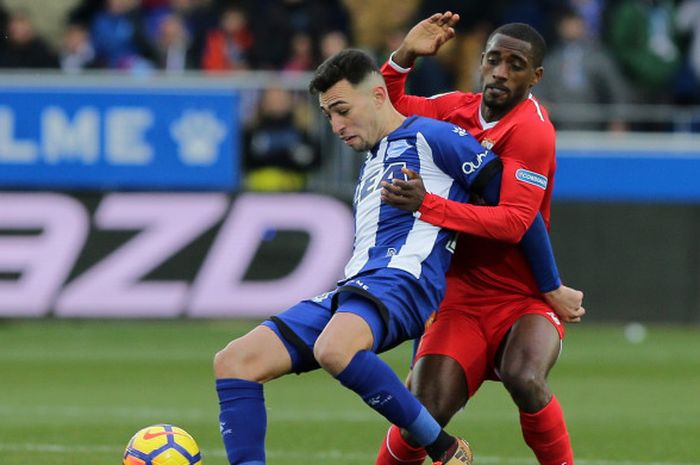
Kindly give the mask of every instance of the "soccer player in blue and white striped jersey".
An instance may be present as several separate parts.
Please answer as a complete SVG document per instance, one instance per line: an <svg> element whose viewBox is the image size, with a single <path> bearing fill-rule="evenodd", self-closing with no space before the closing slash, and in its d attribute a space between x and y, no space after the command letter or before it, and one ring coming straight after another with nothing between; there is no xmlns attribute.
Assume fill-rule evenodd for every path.
<svg viewBox="0 0 700 465"><path fill-rule="evenodd" d="M407 340L419 337L429 316L439 305L445 290L445 275L453 250L453 232L423 222L416 215L381 202L382 182L420 174L428 190L443 197L465 203L472 192L487 198L499 195L501 161L465 131L455 125L421 117L405 117L394 109L377 66L369 56L359 50L346 50L326 60L319 68L310 86L311 91L318 94L321 109L328 118L335 134L356 151L367 153L354 198L355 238L352 256L345 269L345 277L334 290L298 304L264 322L246 335L233 341L215 356L215 372L221 409L220 418L221 431L230 463L238 465L261 465L265 463L264 443L266 424L263 383L292 372L300 373L321 367L362 398L367 404L394 424L409 431L436 462L446 465L471 464L471 450L466 442L448 435L403 384L393 371L376 354Z"/></svg>

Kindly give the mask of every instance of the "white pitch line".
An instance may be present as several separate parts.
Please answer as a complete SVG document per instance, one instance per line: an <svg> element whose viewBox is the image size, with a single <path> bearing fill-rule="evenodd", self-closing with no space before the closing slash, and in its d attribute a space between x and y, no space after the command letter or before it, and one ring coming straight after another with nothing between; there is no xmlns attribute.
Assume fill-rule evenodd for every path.
<svg viewBox="0 0 700 465"><path fill-rule="evenodd" d="M96 418L101 421L106 418L150 419L155 417L176 419L180 422L212 419L217 417L216 413L201 409L185 408L171 408L109 407L95 406L91 407L81 406L6 406L0 405L0 414L17 418L56 417L84 419ZM377 421L380 417L374 412L368 409L362 410L315 411L308 412L292 409L278 409L273 407L267 409L270 419L270 423L281 422L338 422L363 423Z"/></svg>
<svg viewBox="0 0 700 465"><path fill-rule="evenodd" d="M56 454L85 453L111 454L120 456L123 451L123 447L111 445L75 445L69 446L60 444L24 443L0 444L0 451L50 453ZM301 460L312 460L317 461L332 460L340 462L372 461L377 455L373 453L348 452L337 450L331 450L307 452L295 451L267 450L267 456L277 458L291 458ZM580 465L700 465L700 463L692 462L675 462L620 460L596 459L576 459L576 463ZM491 456L476 455L476 463L515 464L535 464L534 458ZM223 448L214 450L203 449L202 453L203 457L226 457Z"/></svg>

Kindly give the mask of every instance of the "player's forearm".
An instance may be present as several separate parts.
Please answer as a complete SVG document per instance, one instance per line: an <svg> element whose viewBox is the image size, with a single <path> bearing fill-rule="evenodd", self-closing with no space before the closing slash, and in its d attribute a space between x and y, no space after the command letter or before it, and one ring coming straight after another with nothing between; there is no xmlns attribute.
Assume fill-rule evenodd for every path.
<svg viewBox="0 0 700 465"><path fill-rule="evenodd" d="M531 214L516 207L506 205L488 206L480 206L462 203L450 200L428 193L419 209L420 219L434 225L460 232L514 244L520 242L537 212Z"/></svg>
<svg viewBox="0 0 700 465"><path fill-rule="evenodd" d="M520 245L529 264L538 285L538 289L544 294L553 291L561 286L559 274L551 244L547 227L541 213L538 211L533 221L523 236ZM482 189L481 194L488 205L498 206L501 196L501 190L503 190L502 176L497 175ZM528 208L522 208L525 217L529 217ZM507 188L503 193L505 198L509 198L509 192Z"/></svg>
<svg viewBox="0 0 700 465"><path fill-rule="evenodd" d="M396 64L402 68L412 68L418 56L413 52L406 47L403 45L393 53L390 58Z"/></svg>
<svg viewBox="0 0 700 465"><path fill-rule="evenodd" d="M561 280L551 244L549 234L545 223L540 213L538 213L533 222L524 235L520 243L521 248L529 264L541 293L546 294L557 290L561 285Z"/></svg>
<svg viewBox="0 0 700 465"><path fill-rule="evenodd" d="M519 243L530 266L540 291L544 294L555 290L561 286L560 276L547 230L541 215L537 214L529 228L527 222L528 214L515 208L502 205L494 206L479 206L447 200L432 194L427 194L419 210L421 220L425 221L434 225L465 233L513 244Z"/></svg>
<svg viewBox="0 0 700 465"><path fill-rule="evenodd" d="M446 105L450 106L450 103L443 102L439 99L431 99L420 96L407 95L405 92L407 78L410 68L403 68L390 59L381 67L381 72L386 84L390 99L395 108L406 117L414 114L438 119L442 119L443 107Z"/></svg>

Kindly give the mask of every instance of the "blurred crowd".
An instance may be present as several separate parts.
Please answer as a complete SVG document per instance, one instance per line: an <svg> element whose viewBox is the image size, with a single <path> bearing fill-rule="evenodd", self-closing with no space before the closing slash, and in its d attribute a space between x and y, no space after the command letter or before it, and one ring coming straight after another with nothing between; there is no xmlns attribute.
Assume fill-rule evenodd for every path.
<svg viewBox="0 0 700 465"><path fill-rule="evenodd" d="M621 94L632 101L699 103L700 59L700 0L475 0L402 0L400 7L393 0L75 0L69 3L60 44L47 40L35 29L34 19L26 10L6 8L0 0L0 22L5 38L0 41L0 68L59 68L67 72L98 68L126 70L155 69L176 73L193 68L210 72L248 70L312 71L324 58L349 45L374 51L381 61L398 45L407 29L420 19L438 11L450 10L461 14L457 38L440 57L421 61L411 84L413 93L427 95L453 88L474 88L479 53L490 30L504 22L521 21L534 25L549 43L548 71L562 79L552 79L546 94L559 101L563 98L579 101L611 101Z"/></svg>
<svg viewBox="0 0 700 465"><path fill-rule="evenodd" d="M409 93L426 96L455 89L468 90L478 89L478 64L485 39L493 28L507 22L527 22L539 30L550 45L545 60L545 79L537 86L536 95L547 104L611 104L644 103L683 105L700 105L700 0L401 0L180 0L64 0L67 4L61 40L48 40L35 27L36 16L23 9L9 8L0 0L0 26L5 33L0 43L0 69L55 68L71 74L94 69L110 69L131 72L156 71L179 74L187 70L201 70L208 73L271 70L286 72L311 71L325 58L351 45L373 52L380 62L399 46L405 33L418 21L435 12L450 10L461 15L456 38L437 56L419 60L409 79ZM273 88L259 96L246 134L247 166L267 169L271 164L299 174L296 180L284 175L271 184L288 181L290 191L304 185L304 173L318 165L318 152L296 110L300 98L281 88ZM629 129L624 116L611 110L604 120L573 125L574 129L606 129L618 131ZM259 187L263 189L269 178L262 176ZM559 128L567 128L567 121L556 122Z"/></svg>

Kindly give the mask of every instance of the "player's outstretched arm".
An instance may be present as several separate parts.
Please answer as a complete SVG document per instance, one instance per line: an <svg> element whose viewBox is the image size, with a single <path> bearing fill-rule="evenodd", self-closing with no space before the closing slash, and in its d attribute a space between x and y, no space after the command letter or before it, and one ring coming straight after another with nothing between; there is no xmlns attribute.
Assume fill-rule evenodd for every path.
<svg viewBox="0 0 700 465"><path fill-rule="evenodd" d="M406 116L416 114L438 119L442 119L461 102L465 95L459 92L454 92L431 98L409 95L405 94L406 80L416 57L435 54L443 44L455 36L454 27L460 16L449 12L438 13L418 23L409 31L401 45L381 67L381 73L386 83L390 98L396 109Z"/></svg>
<svg viewBox="0 0 700 465"><path fill-rule="evenodd" d="M448 11L443 13L437 13L417 23L407 34L398 50L394 52L393 59L395 63L404 68L412 67L416 58L422 56L428 56L436 54L443 44L452 39L455 35L454 27L459 20L459 15Z"/></svg>

